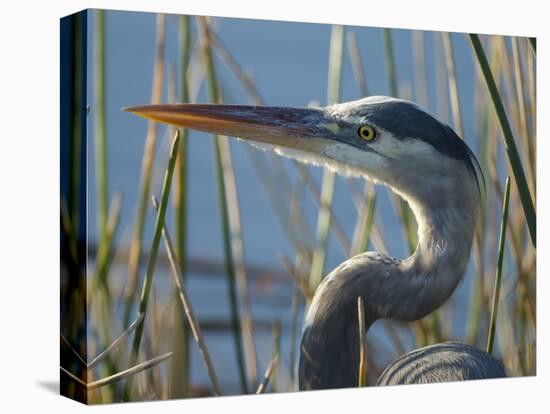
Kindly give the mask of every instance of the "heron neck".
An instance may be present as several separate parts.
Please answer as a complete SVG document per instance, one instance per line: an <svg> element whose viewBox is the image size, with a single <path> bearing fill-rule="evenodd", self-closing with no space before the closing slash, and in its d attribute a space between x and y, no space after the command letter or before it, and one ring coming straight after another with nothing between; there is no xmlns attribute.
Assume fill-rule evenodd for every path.
<svg viewBox="0 0 550 414"><path fill-rule="evenodd" d="M414 253L405 260L394 259L378 253L370 252L364 253L347 260L327 276L316 291L306 318L302 340L299 372L301 389L341 388L357 385L359 352L357 297L363 297L367 329L378 319L387 318L404 321L416 320L439 308L453 292L464 274L472 242L479 203L479 191L468 183L468 176L462 180L446 187L453 190L432 191L426 194L400 194L410 205L418 223L418 244Z"/></svg>
<svg viewBox="0 0 550 414"><path fill-rule="evenodd" d="M418 225L418 244L413 254L399 264L396 275L414 298L414 305L407 309L396 307L392 314L385 316L401 320L416 320L439 308L449 297L461 280L465 272L471 248L479 206L479 190L467 178L451 187L443 187L438 191L434 191L424 195L401 195L409 203Z"/></svg>

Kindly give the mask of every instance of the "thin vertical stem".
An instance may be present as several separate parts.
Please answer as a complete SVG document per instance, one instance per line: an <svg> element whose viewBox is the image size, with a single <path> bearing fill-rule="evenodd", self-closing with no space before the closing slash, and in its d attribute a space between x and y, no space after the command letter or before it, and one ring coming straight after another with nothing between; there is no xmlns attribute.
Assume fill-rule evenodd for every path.
<svg viewBox="0 0 550 414"><path fill-rule="evenodd" d="M137 292L139 264L142 246L142 241L151 184L158 126L154 121L149 120L144 154L142 162L142 174L140 195L134 233L130 249L128 268L128 282L127 295L123 319L124 326L128 326L133 301ZM156 51L152 89L151 104L156 104L160 103L162 88L164 68L165 26L165 17L162 13L157 15Z"/></svg>
<svg viewBox="0 0 550 414"><path fill-rule="evenodd" d="M120 194L116 193L113 197L104 229L104 232L98 247L96 262L96 280L103 288L109 304L111 302L110 290L107 279L109 269L111 250L115 233L119 223L122 199Z"/></svg>
<svg viewBox="0 0 550 414"><path fill-rule="evenodd" d="M394 57L393 44L391 32L391 29L387 28L383 28L384 41L385 59L386 59L388 79L389 85L389 90L392 97L398 97L398 90L396 74Z"/></svg>
<svg viewBox="0 0 550 414"><path fill-rule="evenodd" d="M412 45L414 64L415 94L415 98L420 105L427 107L428 105L428 92L427 81L426 64L424 38L424 31L419 30L415 30L411 32L412 38Z"/></svg>
<svg viewBox="0 0 550 414"><path fill-rule="evenodd" d="M295 375L295 371L294 369L296 357L296 348L297 328L298 310L300 299L300 289L296 283L292 297L291 308L291 315L290 342L290 351L289 355L290 365L290 384L291 390L294 389Z"/></svg>
<svg viewBox="0 0 550 414"><path fill-rule="evenodd" d="M370 238L372 227L374 222L376 203L376 191L373 186L368 192L366 204L366 211L365 224L360 243L359 248L359 252L363 252L367 250L368 244Z"/></svg>
<svg viewBox="0 0 550 414"><path fill-rule="evenodd" d="M260 394L264 393L267 387L274 368L279 358L279 354L271 360L266 369L263 380L262 381L258 387L256 391L256 394Z"/></svg>
<svg viewBox="0 0 550 414"><path fill-rule="evenodd" d="M105 10L97 10L96 14L95 65L95 80L96 122L95 126L96 136L96 161L98 212L98 235L102 235L107 221L108 209L107 157L106 124L105 93Z"/></svg>
<svg viewBox="0 0 550 414"><path fill-rule="evenodd" d="M366 328L364 314L364 305L362 297L359 296L357 301L358 313L358 319L359 347L360 351L359 358L359 381L358 386L362 387L366 386L367 378L367 361L366 338Z"/></svg>
<svg viewBox="0 0 550 414"><path fill-rule="evenodd" d="M503 209L499 242L498 258L495 279L495 284L492 307L489 331L486 349L488 353L492 353L493 349L494 340L499 301L500 293L501 279L505 247L506 231L509 205L510 191L510 178L508 177L506 181L503 205Z"/></svg>
<svg viewBox="0 0 550 414"><path fill-rule="evenodd" d="M442 32L441 34L448 75L449 89L449 94L452 112L454 127L458 135L462 138L464 137L463 123L460 106L460 101L458 89L454 56L451 34L447 32Z"/></svg>
<svg viewBox="0 0 550 414"><path fill-rule="evenodd" d="M241 387L243 393L248 394L248 386L246 378L245 359L243 350L241 321L239 315L238 299L236 288L236 278L232 242L231 244L229 217L227 195L224 178L224 173L222 159L222 150L221 141L228 138L215 135L214 146L215 169L220 209L226 274L228 279L228 287L231 310L231 320ZM197 20L201 34L203 61L207 74L210 98L212 102L219 103L220 99L218 88L217 80L211 54L209 29L205 18L200 16Z"/></svg>
<svg viewBox="0 0 550 414"><path fill-rule="evenodd" d="M182 283L185 287L187 265L186 246L187 218L188 152L188 130L182 127L180 134L179 154L176 163L176 171L174 183L174 213L176 252L178 264L181 271ZM181 313L177 312L175 316L178 326L174 333L179 342L172 361L172 368L171 395L176 398L189 396L190 387L190 367L191 361L190 357L188 323ZM184 103L189 101L189 88L187 74L189 67L191 52L190 16L180 16L179 27L179 60L181 64L179 80L181 87L180 101ZM180 292L176 289L174 293L177 297Z"/></svg>
<svg viewBox="0 0 550 414"><path fill-rule="evenodd" d="M519 45L519 39L516 37L512 37L512 52L517 100L517 107L519 114L519 122L522 139L525 145L525 151L527 155L530 175L530 184L532 185L531 189L534 190L536 174L536 154L534 149L532 148L533 142L529 134L527 116L527 108L526 99L524 91L524 85L526 84L521 67L521 55Z"/></svg>
<svg viewBox="0 0 550 414"><path fill-rule="evenodd" d="M281 340L281 323L278 319L274 324L273 329L273 346L272 359L274 359L280 354ZM273 369L271 382L272 384L272 388L273 392L277 392L278 386L278 378L279 364L277 358L277 362Z"/></svg>
<svg viewBox="0 0 550 414"><path fill-rule="evenodd" d="M510 162L527 223L533 247L536 248L536 214L523 168L512 131L496 84L478 35L474 34L469 34L471 43L485 80L502 132L506 153Z"/></svg>
<svg viewBox="0 0 550 414"><path fill-rule="evenodd" d="M371 183L365 181L364 186L364 193L366 197L366 201L361 202L350 248L349 255L353 256L367 249L373 222L375 208L376 194L374 187ZM357 85L363 96L368 96L368 91L367 82L360 56L358 47L354 33L350 32L347 37L348 41L348 48L353 67Z"/></svg>
<svg viewBox="0 0 550 414"><path fill-rule="evenodd" d="M322 278L324 270L328 237L331 221L331 211L335 182L335 176L334 172L324 168L321 193L321 204L317 222L317 245L313 254L310 276L310 286L313 290L317 286ZM336 25L332 27L329 57L329 69L327 103L332 104L338 102L340 97L343 55L344 27Z"/></svg>
<svg viewBox="0 0 550 414"><path fill-rule="evenodd" d="M176 158L177 158L179 141L180 137L179 131L177 131L173 141L167 168L164 179L162 190L161 201L156 220L154 235L149 257L149 260L144 281L139 306L139 313L145 315L147 310L149 296L152 285L156 264L161 235L164 224L169 198ZM144 328L144 319L136 328L130 358L130 365L135 365L137 360ZM129 402L131 386L131 378L129 378L126 384L124 392L124 400Z"/></svg>
<svg viewBox="0 0 550 414"><path fill-rule="evenodd" d="M346 36L347 40L348 51L357 85L361 95L364 97L368 95L368 87L362 62L358 46L356 37L354 32L350 31Z"/></svg>
<svg viewBox="0 0 550 414"><path fill-rule="evenodd" d="M163 224L162 233L165 243L166 249L171 266L175 284L178 295L191 329L191 331L198 346L209 376L213 389L215 395L221 395L221 391L212 360L193 309L185 288L183 281L183 276L180 269L170 235L165 224ZM159 212L159 207L158 202L155 197L152 197L152 202L155 209Z"/></svg>

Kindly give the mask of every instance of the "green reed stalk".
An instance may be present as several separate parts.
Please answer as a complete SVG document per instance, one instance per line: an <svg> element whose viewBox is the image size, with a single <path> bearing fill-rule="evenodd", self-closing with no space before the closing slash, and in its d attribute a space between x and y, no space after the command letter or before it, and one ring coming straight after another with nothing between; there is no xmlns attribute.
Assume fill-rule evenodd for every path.
<svg viewBox="0 0 550 414"><path fill-rule="evenodd" d="M222 163L226 184L228 205L228 209L231 213L229 222L233 248L237 286L242 301L241 306L241 314L243 341L247 372L250 383L254 384L258 382L257 363L257 357L251 308L250 294L248 287L248 277L244 261L244 247L242 239L238 197L234 169L228 140L221 140ZM243 86L253 104L262 105L263 101L254 84L216 34L209 30L211 47L219 54L222 60ZM259 164L267 165L264 154L260 154L249 145L245 145L249 157L252 161L257 173ZM285 176L279 184L288 188L282 183L289 183ZM270 187L268 183L261 179L264 188ZM286 222L292 227L291 218ZM275 158L275 154L269 154L268 157ZM273 190L278 186L271 185ZM283 190L278 188L281 195ZM262 178L262 174L257 174Z"/></svg>
<svg viewBox="0 0 550 414"><path fill-rule="evenodd" d="M214 143L215 169L221 217L222 232L226 274L228 280L229 296L231 311L231 322L235 344L240 383L242 392L248 394L248 386L246 378L245 359L243 350L241 321L239 315L239 310L236 286L236 279L235 270L230 232L228 203L227 199L222 162L221 145L221 140L228 138L214 135ZM210 37L208 24L204 18L198 18L197 20L201 34L203 61L207 74L210 98L212 102L220 103L220 98L215 70L213 63L210 44Z"/></svg>
<svg viewBox="0 0 550 414"><path fill-rule="evenodd" d="M186 245L188 193L188 130L182 127L180 134L179 154L176 163L176 171L174 183L174 213L176 254L184 285L185 285L187 264ZM173 398L188 397L190 388L190 366L191 362L190 353L189 326L187 321L181 312L177 312L175 316L178 325L174 332L178 344L171 362L172 374L170 393ZM191 25L189 16L180 16L179 27L179 59L181 63L180 74L180 82L181 88L180 101L184 103L189 102L189 84L187 74L189 68L191 52ZM179 294L177 288L174 293L176 300Z"/></svg>
<svg viewBox="0 0 550 414"><path fill-rule="evenodd" d="M481 309L481 303L483 299L483 279L485 272L485 257L484 253L485 233L487 218L487 197L483 197L482 202L481 217L475 232L474 249L474 262L476 269L470 290L469 306L470 312L470 316L466 324L466 337L468 343L473 344L477 342L479 328ZM478 116L476 125L478 125L477 136L484 137L488 137L488 115L486 110L478 105L475 112ZM482 155L479 158L482 171L487 171L488 167L488 139L482 139L480 143L479 153ZM476 101L479 101L476 91Z"/></svg>
<svg viewBox="0 0 550 414"><path fill-rule="evenodd" d="M177 173L175 183L174 211L176 232L175 231L176 248L179 265L185 280L186 233L187 223L187 190L188 160L187 155L188 143L187 138L188 134L188 130L184 128L180 130L181 139L180 143L178 160L176 166ZM180 16L180 40L179 57L181 64L180 74L181 94L181 102L185 103L189 101L189 88L187 74L189 67L191 51L191 41L190 16Z"/></svg>
<svg viewBox="0 0 550 414"><path fill-rule="evenodd" d="M313 253L309 283L311 288L314 290L321 280L324 272L326 253L331 222L331 214L332 204L335 182L335 173L324 168L321 193L321 204L317 221L317 245ZM340 99L341 80L342 74L343 58L344 26L335 25L332 28L330 49L329 56L329 74L328 85L327 104L337 103Z"/></svg>
<svg viewBox="0 0 550 414"><path fill-rule="evenodd" d="M511 128L496 84L481 43L477 34L471 34L469 35L472 46L485 80L501 129L504 141L504 145L513 173L528 227L533 247L536 248L536 215L532 199L529 190L524 171Z"/></svg>
<svg viewBox="0 0 550 414"><path fill-rule="evenodd" d="M488 235L487 230L495 225L493 209L486 208L493 203L494 192L501 188L498 179L493 180L494 170L496 164L497 136L497 121L491 114L487 106L488 92L482 88L483 74L478 70L475 78L476 102L475 112L478 116L476 124L478 137L487 137L480 141L480 160L482 171L489 172L492 184L498 184L487 188L487 196L482 198L482 203L480 228L476 240L476 255L479 266L475 281L472 285L470 307L471 311L467 330L469 343L478 343L480 325L488 319L488 301L486 293L486 271L487 267L485 249L493 256L492 249L496 255L497 246ZM491 66L498 68L499 53L498 48L493 48L490 58ZM487 240L491 240L491 245L487 246ZM499 72L494 74L498 78Z"/></svg>
<svg viewBox="0 0 550 414"><path fill-rule="evenodd" d="M105 10L97 10L96 14L95 63L95 78L96 122L95 126L96 136L96 170L98 209L98 235L102 236L107 221L108 209L108 186L107 179L108 175L107 164L106 112L105 99Z"/></svg>
<svg viewBox="0 0 550 414"><path fill-rule="evenodd" d="M96 278L97 282L104 290L109 305L112 301L109 285L107 278L109 270L110 263L111 249L120 218L121 204L121 195L117 192L112 200L107 220L104 226L103 233L100 243L98 247L96 263Z"/></svg>
<svg viewBox="0 0 550 414"><path fill-rule="evenodd" d="M156 142L158 127L156 122L149 121L144 153L142 162L141 181L141 186L134 233L130 249L128 268L128 282L127 295L123 318L124 326L127 326L130 320L133 301L137 293L139 265L142 247L142 242L152 178ZM157 34L151 104L159 104L161 99L164 68L165 30L165 16L161 14L157 14Z"/></svg>
<svg viewBox="0 0 550 414"><path fill-rule="evenodd" d="M383 32L386 67L388 78L390 95L397 98L399 95L397 80L397 74L394 53L393 43L391 29L384 27ZM414 220L411 219L411 212L406 202L393 195L394 201L399 204L399 212L405 231L405 238L409 252L415 251L416 243L416 237Z"/></svg>
<svg viewBox="0 0 550 414"><path fill-rule="evenodd" d="M242 236L242 228L240 219L238 193L231 152L228 139L220 139L221 158L227 198L229 215L229 222L237 286L241 300L241 318L243 338L244 353L246 360L247 375L251 384L257 383L257 357L252 316L250 295L248 287L248 277L244 260L244 248ZM256 105L262 105L263 102L252 81L225 47L219 38L213 32L209 31L211 47L217 51L224 62L242 84L252 101ZM265 158L250 146L244 145L251 160L264 158L260 162L266 166ZM290 188L289 180L285 177L278 183L282 187ZM272 159L277 159L273 153L267 156ZM270 185L261 180L264 186ZM252 162L256 169L257 162ZM289 193L279 188L284 194ZM287 221L291 224L291 216Z"/></svg>
<svg viewBox="0 0 550 414"><path fill-rule="evenodd" d="M179 147L180 133L177 131L174 138L171 149L167 168L164 179L162 190L161 201L156 220L153 240L149 256L149 260L143 285L139 306L139 313L146 315L149 296L153 280L162 230L164 225L174 170ZM130 365L135 365L138 357L140 346L144 328L144 320L136 326L130 359ZM126 383L124 394L124 401L129 401L131 386L131 377Z"/></svg>
<svg viewBox="0 0 550 414"><path fill-rule="evenodd" d="M510 192L510 178L508 177L506 181L503 205L503 209L500 235L499 239L498 256L495 279L495 284L492 307L487 344L486 351L492 354L496 327L496 321L498 310L502 271L505 248L506 230L507 226Z"/></svg>

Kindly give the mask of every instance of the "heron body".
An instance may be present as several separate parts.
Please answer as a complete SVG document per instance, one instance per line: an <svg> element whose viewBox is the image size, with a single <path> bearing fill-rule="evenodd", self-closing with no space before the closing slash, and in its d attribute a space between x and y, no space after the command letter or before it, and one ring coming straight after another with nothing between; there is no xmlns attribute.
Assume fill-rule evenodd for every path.
<svg viewBox="0 0 550 414"><path fill-rule="evenodd" d="M305 319L300 349L299 376L299 389L317 389L350 387L358 385L359 348L357 298L363 298L367 328L377 320L387 318L402 321L412 321L422 318L438 308L448 299L462 279L468 261L480 204L480 168L472 152L452 129L412 102L386 97L369 97L360 100L321 108L295 108L216 105L158 105L128 108L133 112L151 119L213 133L239 137L257 146L306 163L325 166L347 176L360 176L389 187L409 204L418 224L418 245L411 257L400 259L375 252L366 252L346 260L326 276L316 290ZM420 349L407 354L390 365L379 380L379 384L443 381L506 376L501 363L489 354L463 344L447 343Z"/></svg>
<svg viewBox="0 0 550 414"><path fill-rule="evenodd" d="M383 372L378 379L377 385L388 385L430 383L468 380L498 378L506 376L504 368L500 361L489 354L472 346L458 342L446 342L424 347L410 352L394 360Z"/></svg>

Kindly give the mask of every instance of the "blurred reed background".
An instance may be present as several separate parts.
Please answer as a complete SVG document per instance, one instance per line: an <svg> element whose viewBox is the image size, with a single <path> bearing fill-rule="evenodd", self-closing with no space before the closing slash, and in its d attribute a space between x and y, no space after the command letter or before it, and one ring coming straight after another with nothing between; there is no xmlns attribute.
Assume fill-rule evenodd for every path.
<svg viewBox="0 0 550 414"><path fill-rule="evenodd" d="M487 36L230 19L163 15L128 12L92 11L88 27L88 130L88 362L88 402L99 403L262 392L285 392L298 389L295 370L304 311L322 277L342 260L365 250L377 250L405 258L416 246L416 223L407 206L385 188L299 164L222 137L166 128L119 111L121 107L150 102L211 102L271 104L290 106L319 105L381 94L416 100L450 125L467 141L481 164L486 183L482 218L476 233L469 269L461 286L440 310L412 324L381 320L370 329L367 340L367 385L372 385L389 361L413 348L447 340L460 340L491 351L503 360L511 377L536 374L536 287L535 220L536 158L535 43L531 39L502 36ZM156 210L151 201L153 195L159 199ZM503 215L503 204L509 194L509 204Z"/></svg>

